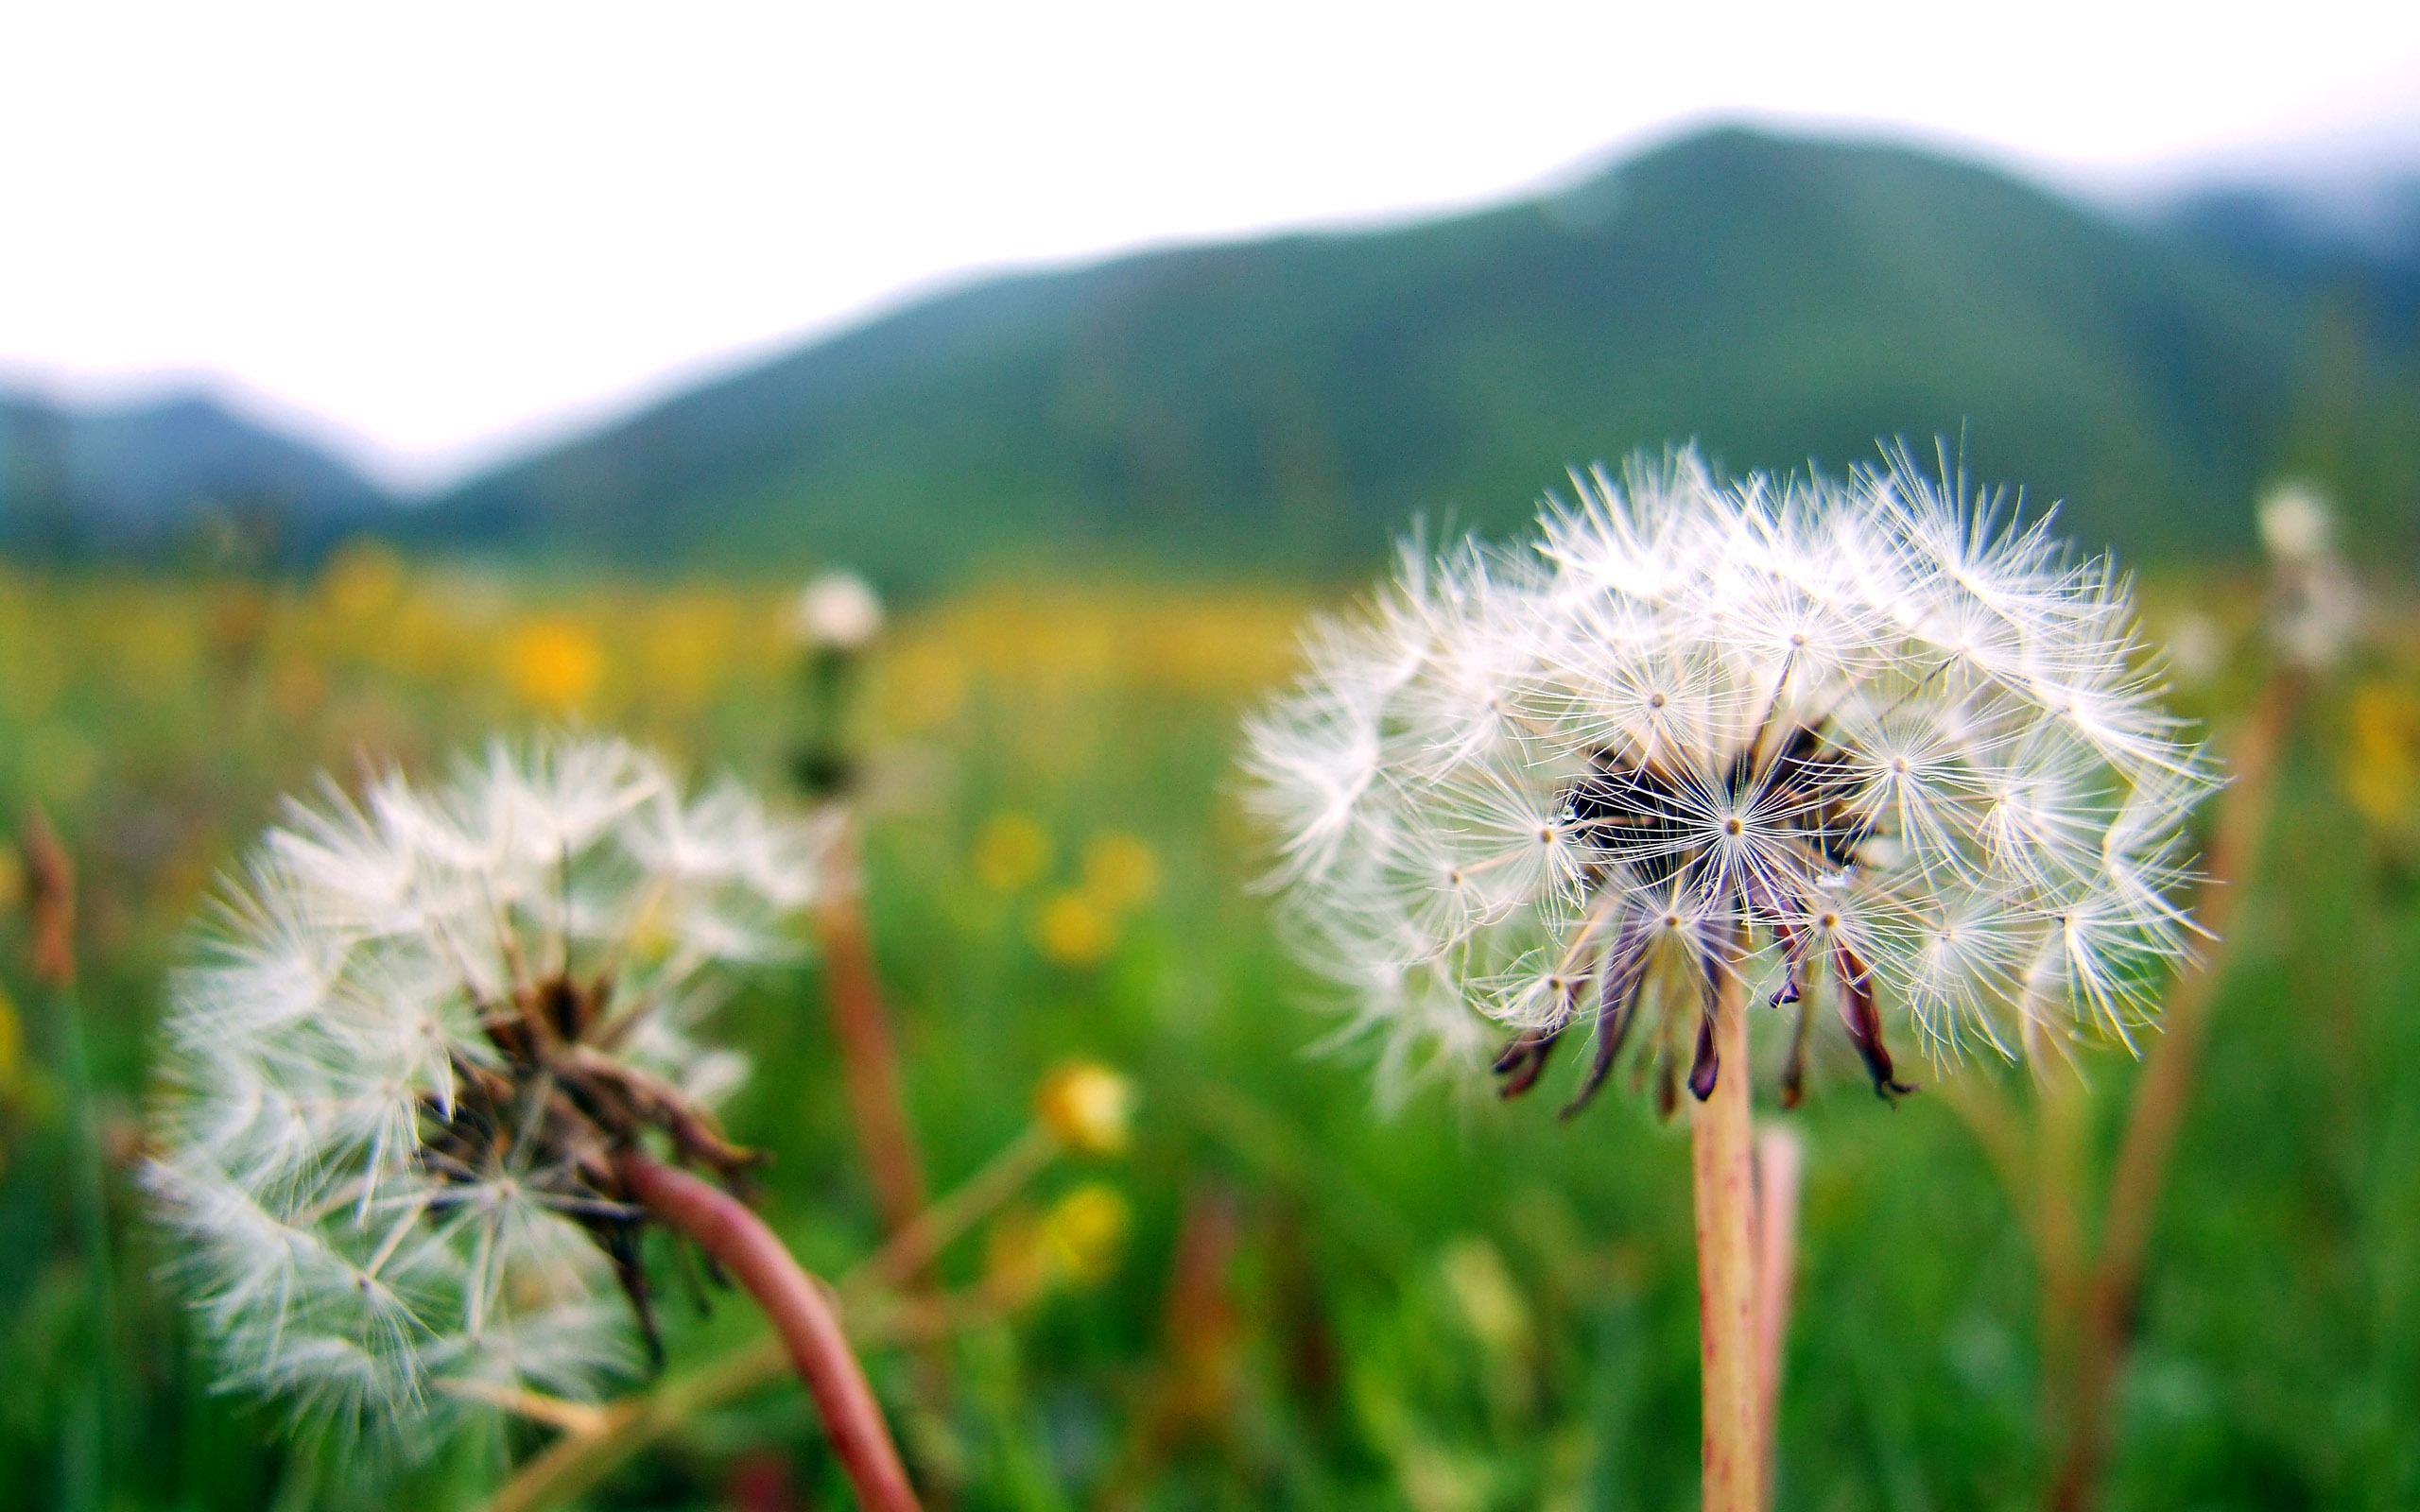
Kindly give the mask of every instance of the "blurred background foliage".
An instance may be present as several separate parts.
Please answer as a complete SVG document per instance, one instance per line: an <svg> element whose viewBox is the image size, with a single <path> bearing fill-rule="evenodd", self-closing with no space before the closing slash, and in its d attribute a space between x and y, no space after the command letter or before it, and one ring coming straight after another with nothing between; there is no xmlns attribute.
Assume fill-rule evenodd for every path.
<svg viewBox="0 0 2420 1512"><path fill-rule="evenodd" d="M909 1102L937 1192L957 1184L1018 1136L1037 1083L1072 1055L1125 1068L1141 1088L1132 1152L1060 1164L942 1265L953 1283L1013 1285L1021 1305L955 1335L948 1414L904 1417L911 1457L951 1469L963 1508L1409 1506L1426 1512L1688 1505L1696 1472L1695 1336L1685 1141L1633 1097L1559 1124L1551 1097L1512 1106L1435 1089L1384 1117L1351 1057L1317 1057L1320 990L1280 954L1250 884L1258 853L1228 785L1238 710L1286 673L1304 594L1150 586L1006 583L936 601L896 622L871 665L862 705L872 924L903 1033ZM611 724L708 770L778 783L804 696L780 594L714 584L547 586L426 566L358 542L306 578L0 573L0 799L47 809L82 868L84 984L70 1003L27 975L23 870L0 868L0 1481L17 1504L90 1508L471 1506L545 1435L519 1426L402 1476L280 1445L264 1414L212 1394L157 1271L132 1171L159 982L208 885L290 788L389 760L423 768L495 730ZM2156 1230L2141 1344L2125 1382L2111 1506L2401 1507L2420 1489L2420 618L2390 602L2372 650L2307 705L2217 1005L2206 1069ZM1810 1147L1802 1284L1780 1429L1783 1507L1991 1508L2035 1504L2048 1458L2037 1369L2036 1278L2019 1218L1969 1132L1938 1095L1881 1106L1848 1076L1796 1114ZM765 1209L812 1266L836 1275L872 1249L876 1231L812 965L773 973L727 1009L726 1032L758 1059L731 1121L741 1139L775 1149ZM599 1508L845 1505L801 1392L785 1382L695 1417L594 1493ZM2258 582L2212 571L2150 581L2153 628L2180 640L2187 711L2225 726L2259 680ZM101 1314L79 1228L70 1011L88 1048L115 1297ZM752 1334L750 1310L728 1296L703 1319L672 1308L674 1373ZM2105 1159L2135 1067L2089 1058L2095 1159ZM895 1405L911 1400L911 1357L884 1349L872 1364Z"/></svg>

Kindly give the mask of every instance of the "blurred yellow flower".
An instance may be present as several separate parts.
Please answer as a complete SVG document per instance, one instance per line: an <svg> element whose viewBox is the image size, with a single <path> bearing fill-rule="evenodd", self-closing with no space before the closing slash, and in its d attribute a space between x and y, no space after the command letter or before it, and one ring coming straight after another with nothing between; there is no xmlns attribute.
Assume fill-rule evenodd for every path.
<svg viewBox="0 0 2420 1512"><path fill-rule="evenodd" d="M648 691L681 712L696 710L715 695L731 664L740 619L735 604L701 592L685 592L668 598L648 616L639 644Z"/></svg>
<svg viewBox="0 0 2420 1512"><path fill-rule="evenodd" d="M194 681L203 646L201 634L188 616L161 605L130 606L112 617L110 629L117 652L113 674L146 695L156 696L188 687ZM244 632L251 638L247 645L256 644L267 618L265 609ZM221 597L221 606L259 600L256 589Z"/></svg>
<svg viewBox="0 0 2420 1512"><path fill-rule="evenodd" d="M1015 813L994 814L982 827L977 839L973 861L978 880L997 892L1015 892L1028 885L1039 877L1049 860L1050 844L1046 829L1030 816Z"/></svg>
<svg viewBox="0 0 2420 1512"><path fill-rule="evenodd" d="M926 732L956 718L964 705L968 677L962 661L946 647L927 644L906 646L887 659L882 675L882 706L888 719L903 731Z"/></svg>
<svg viewBox="0 0 2420 1512"><path fill-rule="evenodd" d="M340 619L358 621L371 618L386 610L400 595L406 576L402 557L389 546L373 541L358 541L346 544L330 559L319 586L320 595L329 610Z"/></svg>
<svg viewBox="0 0 2420 1512"><path fill-rule="evenodd" d="M2352 701L2348 747L2345 753L2343 778L2347 795L2362 816L2379 826L2397 826L2420 817L2420 701L2405 691L2384 683L2371 681L2356 691Z"/></svg>
<svg viewBox="0 0 2420 1512"><path fill-rule="evenodd" d="M1083 858L1083 890L1089 899L1108 913L1120 913L1146 905L1158 895L1161 869L1152 848L1138 837L1123 831L1104 831L1095 835L1087 845Z"/></svg>
<svg viewBox="0 0 2420 1512"><path fill-rule="evenodd" d="M1035 1117L1069 1148L1091 1156L1116 1156L1128 1146L1134 1096L1130 1080L1098 1062L1077 1061L1063 1066L1046 1077L1037 1091Z"/></svg>
<svg viewBox="0 0 2420 1512"><path fill-rule="evenodd" d="M1119 1192L1104 1183L1088 1181L1068 1192L1052 1206L1041 1223L1041 1240L1061 1276L1077 1286L1089 1286L1104 1280L1114 1272L1132 1223L1131 1207Z"/></svg>
<svg viewBox="0 0 2420 1512"><path fill-rule="evenodd" d="M1095 965L1107 955L1115 943L1115 928L1113 919L1079 891L1063 891L1046 902L1036 918L1034 931L1037 945L1048 958L1063 965L1080 967Z"/></svg>
<svg viewBox="0 0 2420 1512"><path fill-rule="evenodd" d="M530 621L517 631L509 645L508 673L514 693L527 703L551 710L570 711L583 704L595 692L604 671L604 655L596 638L584 625L565 617L551 617Z"/></svg>

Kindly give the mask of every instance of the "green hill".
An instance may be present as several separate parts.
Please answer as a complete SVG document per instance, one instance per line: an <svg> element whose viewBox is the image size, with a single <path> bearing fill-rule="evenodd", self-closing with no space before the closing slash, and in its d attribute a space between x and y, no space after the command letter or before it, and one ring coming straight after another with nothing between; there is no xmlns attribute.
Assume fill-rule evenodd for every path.
<svg viewBox="0 0 2420 1512"><path fill-rule="evenodd" d="M349 467L310 445L238 414L209 395L181 392L146 403L82 408L0 389L0 548L40 557L155 558L196 550L200 535L239 533L246 552L301 559L342 535L383 524L393 502Z"/></svg>
<svg viewBox="0 0 2420 1512"><path fill-rule="evenodd" d="M2064 498L2074 531L2139 558L2229 548L2248 540L2248 500L2286 431L2300 346L2297 295L2171 232L2122 225L1995 172L1910 151L1725 130L1680 141L1556 197L1403 229L1198 248L980 284L683 395L616 426L479 478L416 513L410 535L484 549L654 567L786 570L812 558L851 559L893 581L930 581L987 559L1151 558L1207 570L1329 571L1362 565L1416 515L1495 529L1517 521L1568 466L1694 437L1727 465L1843 464L1872 455L1876 437L1961 438L1977 476L2024 480L2035 501Z"/></svg>

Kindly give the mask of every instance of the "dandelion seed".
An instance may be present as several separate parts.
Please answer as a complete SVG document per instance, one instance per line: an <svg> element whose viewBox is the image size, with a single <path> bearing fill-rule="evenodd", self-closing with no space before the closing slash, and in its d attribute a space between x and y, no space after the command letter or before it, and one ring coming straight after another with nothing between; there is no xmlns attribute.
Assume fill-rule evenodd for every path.
<svg viewBox="0 0 2420 1512"><path fill-rule="evenodd" d="M635 1365L633 1318L653 1337L638 1248L642 1214L614 1163L644 1134L666 1140L679 1160L734 1178L754 1157L724 1140L709 1108L741 1074L742 1062L695 1037L730 968L786 952L791 919L817 893L821 839L815 831L772 817L730 785L686 799L661 763L617 741L581 738L515 751L500 745L431 788L388 775L355 803L336 793L293 806L230 883L171 992L168 1082L148 1183L182 1242L182 1279L232 1386L283 1399L298 1421L424 1449L470 1401L523 1390L580 1399Z"/></svg>

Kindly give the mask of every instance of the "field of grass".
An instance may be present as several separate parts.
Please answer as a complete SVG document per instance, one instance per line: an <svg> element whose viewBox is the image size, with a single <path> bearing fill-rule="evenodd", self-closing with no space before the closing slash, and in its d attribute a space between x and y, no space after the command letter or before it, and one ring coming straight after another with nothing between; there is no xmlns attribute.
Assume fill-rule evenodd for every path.
<svg viewBox="0 0 2420 1512"><path fill-rule="evenodd" d="M1692 1504L1699 1451L1686 1142L1638 1097L1608 1097L1582 1119L1441 1085L1385 1113L1357 1057L1310 1053L1333 1026L1249 889L1259 846L1230 791L1238 712L1287 675L1299 600L1137 587L992 589L907 613L877 653L862 706L872 929L903 1038L908 1100L934 1189L950 1189L1019 1137L1038 1082L1073 1056L1107 1061L1139 1085L1135 1142L1122 1159L1061 1159L943 1260L949 1285L979 1299L947 1339L947 1404L928 1408L912 1353L876 1348L869 1362L915 1460L968 1510L1139 1507L1667 1508ZM30 973L24 870L0 870L0 1503L67 1509L476 1507L552 1431L518 1421L409 1471L286 1447L270 1414L217 1394L169 1296L135 1176L160 981L206 890L294 788L390 761L424 770L494 731L612 728L671 752L690 770L780 783L803 704L777 598L719 588L536 588L417 569L362 548L306 584L0 576L0 812L46 809L80 868L82 984L70 1000ZM2257 874L2247 882L2171 1177L2160 1201L2104 1505L2128 1508L2380 1508L2420 1505L2420 634L2406 617L2308 698L2289 734ZM1800 1290L1779 1430L1780 1506L1904 1511L2037 1506L2057 1452L2045 1383L2038 1195L2019 1196L1938 1088L1886 1107L1854 1074L1826 1082L1795 1115L1809 1150ZM877 1228L812 960L765 976L719 1022L757 1069L729 1114L736 1137L774 1151L763 1210L813 1268L834 1276L874 1248ZM783 1381L688 1415L591 1494L597 1508L847 1505L802 1392ZM2262 680L2256 581L2155 582L2152 617L2214 648L2180 698L2223 743ZM2100 1182L2140 1074L2122 1057L2087 1055L2076 1180ZM672 1379L747 1345L757 1325L730 1293L707 1314L667 1304Z"/></svg>

